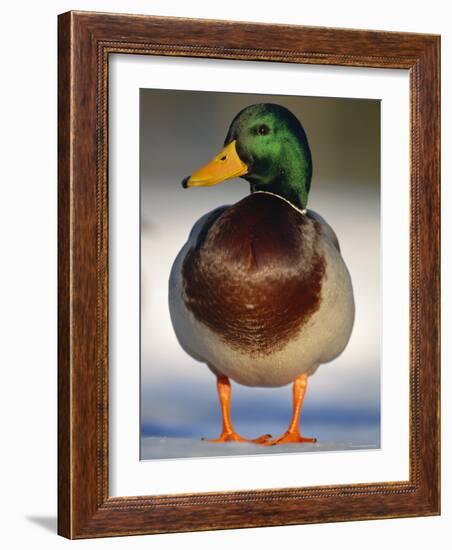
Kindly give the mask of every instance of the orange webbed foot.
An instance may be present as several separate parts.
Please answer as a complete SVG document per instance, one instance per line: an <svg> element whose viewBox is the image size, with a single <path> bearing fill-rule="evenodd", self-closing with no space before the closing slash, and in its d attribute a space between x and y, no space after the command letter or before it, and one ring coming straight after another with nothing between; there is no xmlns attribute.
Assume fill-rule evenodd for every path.
<svg viewBox="0 0 452 550"><path fill-rule="evenodd" d="M279 437L275 439L266 441L265 444L270 446L277 445L293 443L316 443L318 439L314 438L303 437L298 431L293 431L289 430Z"/></svg>

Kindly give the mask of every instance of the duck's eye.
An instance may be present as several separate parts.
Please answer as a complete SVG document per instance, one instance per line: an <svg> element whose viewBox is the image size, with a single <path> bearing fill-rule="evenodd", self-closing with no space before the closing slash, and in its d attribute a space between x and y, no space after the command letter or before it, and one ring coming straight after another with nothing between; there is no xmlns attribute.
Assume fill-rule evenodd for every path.
<svg viewBox="0 0 452 550"><path fill-rule="evenodd" d="M265 135L269 134L270 130L270 128L266 125L262 125L257 128L256 133L259 135Z"/></svg>

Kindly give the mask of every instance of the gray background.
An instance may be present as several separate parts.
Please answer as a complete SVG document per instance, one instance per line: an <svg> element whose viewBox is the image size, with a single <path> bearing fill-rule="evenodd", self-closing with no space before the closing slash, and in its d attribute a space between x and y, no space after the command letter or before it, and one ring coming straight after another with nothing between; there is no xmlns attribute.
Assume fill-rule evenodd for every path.
<svg viewBox="0 0 452 550"><path fill-rule="evenodd" d="M204 365L193 360L180 349L171 326L167 303L167 282L172 263L195 221L206 212L219 205L234 203L249 192L248 184L243 180L231 180L214 187L183 190L180 184L181 179L206 162L221 149L230 122L238 111L252 103L269 101L287 106L300 120L306 130L313 157L313 178L308 207L320 213L333 227L339 238L343 255L351 273L356 301L356 320L351 340L343 354L333 362L322 366L310 380L302 417L302 432L320 439L317 445L275 447L272 452L366 448L377 448L380 441L380 102L373 100L299 97L156 90L141 90L140 100L141 208L141 309L141 459L271 452L268 448L246 445L212 445L200 442L200 437L215 437L220 433L221 422L214 377ZM233 383L232 415L237 431L246 437L267 433L278 435L286 429L291 413L291 386L276 389L248 388Z"/></svg>

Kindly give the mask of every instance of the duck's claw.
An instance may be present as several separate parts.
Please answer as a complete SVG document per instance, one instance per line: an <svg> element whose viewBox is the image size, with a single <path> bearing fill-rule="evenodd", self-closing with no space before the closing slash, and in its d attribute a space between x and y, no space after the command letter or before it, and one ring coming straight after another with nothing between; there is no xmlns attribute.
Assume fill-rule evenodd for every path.
<svg viewBox="0 0 452 550"><path fill-rule="evenodd" d="M202 438L202 440L212 443L238 442L260 444L266 444L270 440L272 436L270 434L266 434L254 439L245 438L241 436L235 432L223 432L218 438L212 439L208 439Z"/></svg>
<svg viewBox="0 0 452 550"><path fill-rule="evenodd" d="M265 444L267 441L271 440L271 434L265 434L255 439L251 440L250 441L257 444Z"/></svg>

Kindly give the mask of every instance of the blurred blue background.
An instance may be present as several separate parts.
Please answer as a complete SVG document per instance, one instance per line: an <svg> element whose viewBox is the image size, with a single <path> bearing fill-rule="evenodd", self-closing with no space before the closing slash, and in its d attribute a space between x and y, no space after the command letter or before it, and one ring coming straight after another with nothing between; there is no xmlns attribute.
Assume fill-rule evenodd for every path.
<svg viewBox="0 0 452 550"><path fill-rule="evenodd" d="M141 234L141 459L281 452L329 451L380 447L380 103L374 100L319 98L200 92L141 90L140 98ZM309 382L301 420L302 434L319 438L315 445L287 445L273 448L236 444L214 445L200 441L202 437L217 437L222 427L214 376L206 367L185 354L178 344L171 326L167 303L167 283L172 263L195 221L206 212L220 205L234 203L249 192L248 184L243 180L232 180L211 188L183 190L179 182L221 149L230 122L239 110L250 104L265 101L279 103L291 109L304 125L312 151L314 171L308 207L320 213L334 228L339 238L343 255L351 273L356 301L356 320L351 340L343 354L331 363L321 366ZM277 436L287 428L292 408L292 386L280 388L248 388L232 383L232 419L237 430L242 436L253 437L266 433Z"/></svg>

